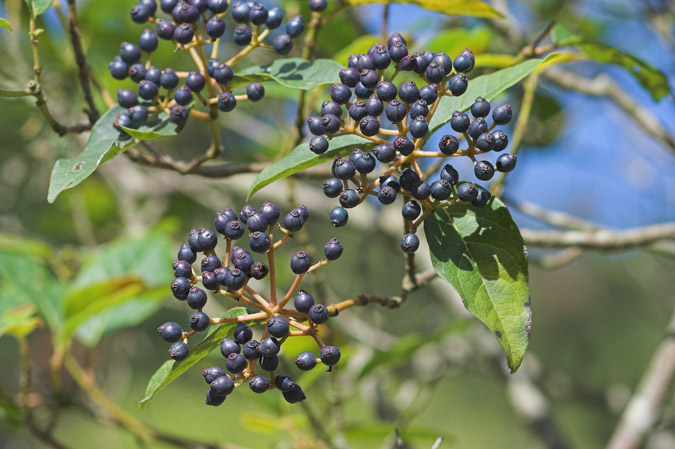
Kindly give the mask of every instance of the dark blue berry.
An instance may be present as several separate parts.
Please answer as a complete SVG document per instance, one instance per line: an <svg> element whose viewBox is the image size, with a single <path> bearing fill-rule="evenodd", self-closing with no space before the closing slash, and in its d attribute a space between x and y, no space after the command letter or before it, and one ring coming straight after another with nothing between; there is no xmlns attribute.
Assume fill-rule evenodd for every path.
<svg viewBox="0 0 675 449"><path fill-rule="evenodd" d="M334 198L338 197L341 192L343 188L343 184L341 180L336 178L331 178L323 182L323 191L326 196L330 198Z"/></svg>
<svg viewBox="0 0 675 449"><path fill-rule="evenodd" d="M146 69L145 80L150 81L154 83L159 86L160 84L161 76L162 72L156 67L155 66L151 66Z"/></svg>
<svg viewBox="0 0 675 449"><path fill-rule="evenodd" d="M396 43L396 42L400 42L404 44L402 45L407 45L407 43L404 37L399 32L395 32L390 35L390 36L387 42L387 46L390 47Z"/></svg>
<svg viewBox="0 0 675 449"><path fill-rule="evenodd" d="M341 106L336 102L327 100L322 103L321 108L321 115L331 114L336 116L341 117L343 110Z"/></svg>
<svg viewBox="0 0 675 449"><path fill-rule="evenodd" d="M214 394L218 396L226 396L230 394L234 389L234 383L230 377L226 375L222 375L214 379L210 384L210 391Z"/></svg>
<svg viewBox="0 0 675 449"><path fill-rule="evenodd" d="M132 107L128 109L129 116L135 125L140 125L146 122L148 118L149 112L146 106L141 105L137 105Z"/></svg>
<svg viewBox="0 0 675 449"><path fill-rule="evenodd" d="M354 164L362 157L364 153L362 149L359 148L355 148L349 156L349 160Z"/></svg>
<svg viewBox="0 0 675 449"><path fill-rule="evenodd" d="M206 305L207 301L207 295L205 291L195 286L195 287L190 288L189 292L187 295L187 302L189 307L196 310L202 309Z"/></svg>
<svg viewBox="0 0 675 449"><path fill-rule="evenodd" d="M178 85L179 79L177 75L174 70L170 68L166 68L162 73L160 77L160 84L163 88L168 90L173 89Z"/></svg>
<svg viewBox="0 0 675 449"><path fill-rule="evenodd" d="M255 262L251 267L250 272L250 276L256 280L260 280L265 278L269 272L269 267L261 262Z"/></svg>
<svg viewBox="0 0 675 449"><path fill-rule="evenodd" d="M273 39L273 47L276 52L281 55L286 55L290 53L293 47L293 41L290 35L287 34L283 34L278 36Z"/></svg>
<svg viewBox="0 0 675 449"><path fill-rule="evenodd" d="M213 394L211 390L208 390L206 396L205 404L211 406L219 406L223 404L226 398L226 396L218 396L214 394Z"/></svg>
<svg viewBox="0 0 675 449"><path fill-rule="evenodd" d="M462 72L466 73L471 71L475 64L475 58L473 53L470 49L465 49L460 55L456 57L453 63L454 69L458 72Z"/></svg>
<svg viewBox="0 0 675 449"><path fill-rule="evenodd" d="M385 112L387 119L393 123L397 123L402 121L406 116L407 112L407 108L404 104L397 100L393 100L389 102L385 108Z"/></svg>
<svg viewBox="0 0 675 449"><path fill-rule="evenodd" d="M333 208L330 214L330 222L332 226L337 227L341 227L347 224L348 218L348 214L347 210L339 206L335 206L337 207Z"/></svg>
<svg viewBox="0 0 675 449"><path fill-rule="evenodd" d="M420 74L424 73L426 69L430 62L424 54L419 52L414 52L416 53L411 54L415 61L415 65L413 69L416 73Z"/></svg>
<svg viewBox="0 0 675 449"><path fill-rule="evenodd" d="M351 118L358 122L363 118L368 115L366 108L366 103L362 100L358 100L353 102L350 106L348 111Z"/></svg>
<svg viewBox="0 0 675 449"><path fill-rule="evenodd" d="M397 93L396 86L392 83L388 81L378 81L376 89L376 93L379 99L384 102L388 102L392 100L396 97Z"/></svg>
<svg viewBox="0 0 675 449"><path fill-rule="evenodd" d="M442 81L445 76L445 71L442 65L435 61L432 61L425 70L425 74L427 79L430 83L438 83Z"/></svg>
<svg viewBox="0 0 675 449"><path fill-rule="evenodd" d="M231 260L235 267L240 270L244 273L248 273L250 269L254 262L253 258L249 252L242 248L237 251L232 250Z"/></svg>
<svg viewBox="0 0 675 449"><path fill-rule="evenodd" d="M456 169L450 164L446 164L441 170L440 174L440 178L448 181L452 185L456 185L459 181L459 175Z"/></svg>
<svg viewBox="0 0 675 449"><path fill-rule="evenodd" d="M248 362L243 355L234 353L228 356L226 362L226 369L231 372L235 374L241 373L248 366Z"/></svg>
<svg viewBox="0 0 675 449"><path fill-rule="evenodd" d="M508 145L508 137L506 133L500 130L497 130L492 133L494 140L494 146L493 151L498 152L504 150Z"/></svg>
<svg viewBox="0 0 675 449"><path fill-rule="evenodd" d="M268 235L262 232L253 232L249 239L249 245L252 251L262 254L267 252L270 247L270 241Z"/></svg>
<svg viewBox="0 0 675 449"><path fill-rule="evenodd" d="M468 82L467 77L462 73L460 73L450 78L447 86L453 96L461 96L467 90L468 86Z"/></svg>
<svg viewBox="0 0 675 449"><path fill-rule="evenodd" d="M211 366L201 371L206 383L209 384L219 377L227 375L225 369L219 366Z"/></svg>
<svg viewBox="0 0 675 449"><path fill-rule="evenodd" d="M376 117L382 114L384 109L384 105L382 101L375 95L373 95L366 101L365 105L365 109L368 115Z"/></svg>
<svg viewBox="0 0 675 449"><path fill-rule="evenodd" d="M138 4L143 6L145 7L153 14L156 12L157 8L157 4L155 0L138 0Z"/></svg>
<svg viewBox="0 0 675 449"><path fill-rule="evenodd" d="M192 268L190 263L186 261L182 260L178 260L173 263L173 269L175 277L183 277L190 278L192 275Z"/></svg>
<svg viewBox="0 0 675 449"><path fill-rule="evenodd" d="M195 252L191 249L189 245L185 244L182 244L178 252L177 259L180 260L186 261L191 264L196 261L196 256Z"/></svg>
<svg viewBox="0 0 675 449"><path fill-rule="evenodd" d="M373 148L373 153L377 159L381 162L386 163L393 161L396 157L396 151L392 145L388 143L384 143L378 145Z"/></svg>
<svg viewBox="0 0 675 449"><path fill-rule="evenodd" d="M214 273L209 271L204 271L202 274L202 284L206 289L216 291L219 287L219 283Z"/></svg>
<svg viewBox="0 0 675 449"><path fill-rule="evenodd" d="M300 386L296 384L293 388L288 391L282 392L283 397L287 402L292 404L300 402L306 399L306 397Z"/></svg>
<svg viewBox="0 0 675 449"><path fill-rule="evenodd" d="M382 44L375 44L373 52L370 54L374 68L380 70L386 69L390 65L391 61L388 50L386 46Z"/></svg>
<svg viewBox="0 0 675 449"><path fill-rule="evenodd" d="M416 234L410 233L406 233L402 239L400 244L403 251L408 254L413 253L419 248L420 241Z"/></svg>
<svg viewBox="0 0 675 449"><path fill-rule="evenodd" d="M171 13L172 11L178 3L178 0L160 0L160 8L166 13Z"/></svg>
<svg viewBox="0 0 675 449"><path fill-rule="evenodd" d="M405 56L399 61L399 69L403 71L412 71L417 69L417 65L415 57L409 54Z"/></svg>
<svg viewBox="0 0 675 449"><path fill-rule="evenodd" d="M131 80L137 83L145 79L146 71L146 67L142 64L138 63L132 65L129 69L129 76Z"/></svg>
<svg viewBox="0 0 675 449"><path fill-rule="evenodd" d="M366 87L359 81L354 88L354 92L357 98L366 99L370 97L374 92L374 90Z"/></svg>
<svg viewBox="0 0 675 449"><path fill-rule="evenodd" d="M132 90L128 89L119 89L117 92L117 101L119 105L125 108L129 108L137 104L138 100L136 94Z"/></svg>
<svg viewBox="0 0 675 449"><path fill-rule="evenodd" d="M435 57L434 61L438 63L443 68L445 75L449 75L452 71L453 67L452 63L452 59L445 53L442 51L438 51Z"/></svg>
<svg viewBox="0 0 675 449"><path fill-rule="evenodd" d="M204 228L200 228L198 231L198 247L197 252L203 252L213 250L217 244L218 239L216 234L214 231Z"/></svg>
<svg viewBox="0 0 675 449"><path fill-rule="evenodd" d="M243 345L247 342L252 339L253 335L252 329L244 323L239 322L236 327L233 334L234 339L238 344Z"/></svg>
<svg viewBox="0 0 675 449"><path fill-rule="evenodd" d="M215 70L221 63L221 62L214 58L210 58L206 66L206 70L208 74L210 77L214 77Z"/></svg>
<svg viewBox="0 0 675 449"><path fill-rule="evenodd" d="M368 69L363 69L360 73L360 81L364 87L370 89L374 89L377 85L379 81L379 77L376 71Z"/></svg>
<svg viewBox="0 0 675 449"><path fill-rule="evenodd" d="M199 18L199 13L198 9L194 6L186 2L182 2L177 5L172 11L172 15L175 21L181 25L196 22Z"/></svg>
<svg viewBox="0 0 675 449"><path fill-rule="evenodd" d="M319 136L315 136L311 139L309 144L309 148L313 153L318 154L322 154L326 152L329 148L329 144L328 140L324 134Z"/></svg>
<svg viewBox="0 0 675 449"><path fill-rule="evenodd" d="M321 12L326 9L327 5L327 0L310 0L309 2L309 6L311 10L317 12Z"/></svg>
<svg viewBox="0 0 675 449"><path fill-rule="evenodd" d="M239 25L234 31L233 35L233 39L235 43L241 46L247 45L251 42L252 38L252 32L250 28L246 25Z"/></svg>
<svg viewBox="0 0 675 449"><path fill-rule="evenodd" d="M288 321L284 318L280 316L276 316L268 319L266 326L268 331L271 336L278 338L283 338L288 334L289 330L289 325Z"/></svg>
<svg viewBox="0 0 675 449"><path fill-rule="evenodd" d="M359 121L359 128L362 134L366 136L374 136L379 132L380 128L380 124L377 118L373 116L368 115Z"/></svg>
<svg viewBox="0 0 675 449"><path fill-rule="evenodd" d="M242 237L245 231L244 227L242 223L236 220L232 220L226 224L224 229L224 233L226 237L232 240L236 240Z"/></svg>
<svg viewBox="0 0 675 449"><path fill-rule="evenodd" d="M201 332L205 330L209 327L209 316L202 312L196 312L190 316L189 323L191 328L197 332Z"/></svg>
<svg viewBox="0 0 675 449"><path fill-rule="evenodd" d="M427 134L428 130L428 124L426 118L421 115L414 118L410 124L409 127L410 134L415 138L419 138L423 137Z"/></svg>
<svg viewBox="0 0 675 449"><path fill-rule="evenodd" d="M477 97L475 101L471 107L471 114L475 117L485 117L489 114L490 110L490 105L488 101L481 97Z"/></svg>
<svg viewBox="0 0 675 449"><path fill-rule="evenodd" d="M355 190L351 189L347 189L339 194L339 201L342 206L346 208L352 208L358 205L360 200L359 194Z"/></svg>
<svg viewBox="0 0 675 449"><path fill-rule="evenodd" d="M322 117L315 115L311 115L307 120L308 127L311 133L315 135L321 135L323 134L322 121Z"/></svg>
<svg viewBox="0 0 675 449"><path fill-rule="evenodd" d="M494 109L492 114L492 118L494 123L499 125L503 125L507 124L511 121L512 117L512 109L510 105L503 105L505 106L500 106Z"/></svg>
<svg viewBox="0 0 675 449"><path fill-rule="evenodd" d="M275 354L270 356L261 356L259 364L260 368L266 371L273 371L277 369L279 365L279 358Z"/></svg>
<svg viewBox="0 0 675 449"><path fill-rule="evenodd" d="M327 114L321 117L321 121L322 129L324 133L332 134L338 132L340 128L341 124L340 118L332 114Z"/></svg>
<svg viewBox="0 0 675 449"><path fill-rule="evenodd" d="M165 40L169 40L173 39L176 27L172 22L161 19L158 19L156 29L157 35L161 38Z"/></svg>
<svg viewBox="0 0 675 449"><path fill-rule="evenodd" d="M260 355L264 357L271 356L278 354L280 350L280 345L279 341L274 338L268 337L261 341L258 348Z"/></svg>
<svg viewBox="0 0 675 449"><path fill-rule="evenodd" d="M230 338L223 338L221 342L220 349L222 355L226 358L231 354L239 354L241 351L240 345L234 340Z"/></svg>
<svg viewBox="0 0 675 449"><path fill-rule="evenodd" d="M219 110L225 112L229 112L233 110L236 106L237 102L235 97L230 91L225 91L219 94L217 102Z"/></svg>
<svg viewBox="0 0 675 449"><path fill-rule="evenodd" d="M273 225L277 223L280 216L280 212L278 207L274 204L268 201L263 203L258 210L258 213L264 216L267 221L268 225Z"/></svg>
<svg viewBox="0 0 675 449"><path fill-rule="evenodd" d="M495 140L493 135L489 132L485 132L479 136L476 140L476 146L480 151L487 152L493 150L495 146Z"/></svg>
<svg viewBox="0 0 675 449"><path fill-rule="evenodd" d="M181 23L177 28L176 26L173 37L176 41L182 44L186 44L192 41L194 35L194 31L191 26L187 23Z"/></svg>
<svg viewBox="0 0 675 449"><path fill-rule="evenodd" d="M419 175L413 170L409 168L407 168L402 171L399 179L401 187L406 190L411 191L413 184L419 183L421 180Z"/></svg>
<svg viewBox="0 0 675 449"><path fill-rule="evenodd" d="M461 183L457 188L457 197L462 201L468 201L470 202L476 199L478 192L478 190L474 184L468 183Z"/></svg>
<svg viewBox="0 0 675 449"><path fill-rule="evenodd" d="M303 205L304 206L299 206L293 209L293 210L297 210L300 214L301 217L303 221L303 223L307 222L307 221L309 217L309 213L307 207Z"/></svg>
<svg viewBox="0 0 675 449"><path fill-rule="evenodd" d="M261 100L264 96L265 92L264 87L260 82L255 81L248 84L246 89L246 93L249 100L255 102Z"/></svg>
<svg viewBox="0 0 675 449"><path fill-rule="evenodd" d="M332 85L331 90L331 96L332 100L339 104L344 104L348 102L352 94L351 89L346 85L337 83Z"/></svg>
<svg viewBox="0 0 675 449"><path fill-rule="evenodd" d="M222 261L214 254L210 254L201 260L200 266L201 266L201 272L208 271L212 272L217 268L219 268L222 266Z"/></svg>
<svg viewBox="0 0 675 449"><path fill-rule="evenodd" d="M119 55L124 62L128 64L133 64L137 62L141 59L142 54L140 48L133 44L127 42L123 42L120 47Z"/></svg>
<svg viewBox="0 0 675 449"><path fill-rule="evenodd" d="M419 116L427 117L429 110L427 103L424 99L419 99L413 103L410 107L410 111L409 113L411 118L415 118Z"/></svg>
<svg viewBox="0 0 675 449"><path fill-rule="evenodd" d="M295 362L296 366L302 371L309 371L313 369L317 364L317 358L312 352L306 351L300 354L296 357Z"/></svg>
<svg viewBox="0 0 675 449"><path fill-rule="evenodd" d="M213 270L212 274L213 274L215 282L219 285L225 287L227 286L227 277L229 272L229 268L224 267L220 267Z"/></svg>
<svg viewBox="0 0 675 449"><path fill-rule="evenodd" d="M394 188L387 186L382 186L378 193L378 199L381 203L386 205L390 204L394 202L396 198L396 191Z"/></svg>
<svg viewBox="0 0 675 449"><path fill-rule="evenodd" d="M404 137L400 136L394 140L393 145L394 149L398 151L401 155L406 156L410 154L414 151L414 144L408 139Z"/></svg>
<svg viewBox="0 0 675 449"><path fill-rule="evenodd" d="M405 44L399 41L394 43L388 47L388 53L391 60L398 63L404 58L408 55L408 50Z"/></svg>
<svg viewBox="0 0 675 449"><path fill-rule="evenodd" d="M366 54L360 54L358 55L357 56L356 67L359 71L368 70L372 70L375 68L373 64L372 58L370 55Z"/></svg>
<svg viewBox="0 0 675 449"><path fill-rule="evenodd" d="M221 85L227 85L233 80L234 74L232 70L227 64L221 63L215 67L213 75L214 79Z"/></svg>
<svg viewBox="0 0 675 449"><path fill-rule="evenodd" d="M247 360L254 360L260 358L260 353L259 349L260 343L255 340L248 340L243 346L242 353Z"/></svg>
<svg viewBox="0 0 675 449"><path fill-rule="evenodd" d="M239 217L241 221L245 224L250 216L254 215L257 211L249 204L245 204L241 209L239 213Z"/></svg>
<svg viewBox="0 0 675 449"><path fill-rule="evenodd" d="M295 384L292 379L288 376L282 375L277 375L274 380L275 384L275 385L279 390L283 392L290 391L295 385Z"/></svg>
<svg viewBox="0 0 675 449"><path fill-rule="evenodd" d="M181 327L178 323L172 322L167 322L159 326L157 330L165 341L173 343L181 339L182 335L182 331Z"/></svg>
<svg viewBox="0 0 675 449"><path fill-rule="evenodd" d="M120 59L119 60L115 60L109 63L108 67L111 74L115 79L121 80L125 79L128 75L128 71L129 69L128 64Z"/></svg>
<svg viewBox="0 0 675 449"><path fill-rule="evenodd" d="M355 164L355 167L359 173L365 174L370 173L375 169L376 163L376 159L369 153L364 153L362 157L358 158Z"/></svg>
<svg viewBox="0 0 675 449"><path fill-rule="evenodd" d="M304 31L304 21L302 16L297 16L288 20L286 24L286 33L290 35L292 38L296 38L300 36Z"/></svg>
<svg viewBox="0 0 675 449"><path fill-rule="evenodd" d="M331 238L324 246L324 254L327 260L335 260L339 258L342 254L343 250L343 246L341 242L335 238Z"/></svg>
<svg viewBox="0 0 675 449"><path fill-rule="evenodd" d="M282 10L278 7L272 7L268 12L268 16L266 24L267 28L271 29L275 29L279 27L283 20L283 14Z"/></svg>
<svg viewBox="0 0 675 449"><path fill-rule="evenodd" d="M415 102L419 97L419 90L417 86L414 81L410 80L403 83L399 88L398 94L400 99L404 102L409 104Z"/></svg>
<svg viewBox="0 0 675 449"><path fill-rule="evenodd" d="M264 376L260 375L256 375L249 380L249 386L252 391L259 394L266 392L269 388L270 384L268 379Z"/></svg>
<svg viewBox="0 0 675 449"><path fill-rule="evenodd" d="M515 168L517 160L517 156L514 154L504 154L499 156L496 162L496 167L498 171L503 172L510 172Z"/></svg>
<svg viewBox="0 0 675 449"><path fill-rule="evenodd" d="M442 179L431 184L431 196L436 200L441 201L447 199L451 195L452 191L452 186L446 179Z"/></svg>
<svg viewBox="0 0 675 449"><path fill-rule="evenodd" d="M121 127L126 127L128 128L133 127L133 123L128 113L121 113L117 118L113 125L119 131L125 134L126 134Z"/></svg>
<svg viewBox="0 0 675 449"><path fill-rule="evenodd" d="M400 191L401 187L399 180L394 176L391 175L387 176L382 176L379 178L379 182L380 186L388 186L394 188L397 192Z"/></svg>
<svg viewBox="0 0 675 449"><path fill-rule="evenodd" d="M214 226L217 232L222 233L220 234L225 234L226 227L229 222L235 220L238 218L236 214L232 209L227 208L224 210L218 212L214 221Z"/></svg>
<svg viewBox="0 0 675 449"><path fill-rule="evenodd" d="M322 363L327 366L332 366L338 363L340 359L341 355L339 348L331 345L327 345L320 349L320 358Z"/></svg>
<svg viewBox="0 0 675 449"><path fill-rule="evenodd" d="M435 102L438 97L438 88L436 84L430 84L423 86L420 90L420 98L424 100L429 105Z"/></svg>
<svg viewBox="0 0 675 449"><path fill-rule="evenodd" d="M405 220L412 221L416 219L421 213L421 206L414 200L410 200L403 205L402 210L402 214Z"/></svg>
<svg viewBox="0 0 675 449"><path fill-rule="evenodd" d="M425 200L431 193L431 186L426 182L419 182L412 185L410 191L415 198L419 200Z"/></svg>
<svg viewBox="0 0 675 449"><path fill-rule="evenodd" d="M482 134L488 132L488 126L486 122L482 117L478 117L470 124L468 129L468 133L472 138L476 139Z"/></svg>
<svg viewBox="0 0 675 449"><path fill-rule="evenodd" d="M284 219L283 226L286 230L292 232L296 232L300 230L304 224L304 220L302 218L300 211L296 210L292 210L292 211L285 215Z"/></svg>
<svg viewBox="0 0 675 449"><path fill-rule="evenodd" d="M227 9L229 4L229 0L208 0L208 7L212 13L217 14L225 12Z"/></svg>
<svg viewBox="0 0 675 449"><path fill-rule="evenodd" d="M296 310L302 313L307 313L314 304L314 298L308 293L304 290L299 290L294 300L294 306Z"/></svg>
<svg viewBox="0 0 675 449"><path fill-rule="evenodd" d="M138 92L141 97L146 100L153 100L158 94L159 90L158 86L154 82L146 80L141 80L139 84Z"/></svg>
<svg viewBox="0 0 675 449"><path fill-rule="evenodd" d="M315 304L309 308L309 316L312 321L316 324L321 324L325 323L328 319L329 315L328 314L328 309L324 305L320 304Z"/></svg>
<svg viewBox="0 0 675 449"><path fill-rule="evenodd" d="M257 212L249 217L248 218L246 224L250 232L258 232L256 231L262 232L266 231L268 226L267 218L263 215Z"/></svg>
<svg viewBox="0 0 675 449"><path fill-rule="evenodd" d="M453 130L457 132L463 133L463 132L467 131L470 125L470 118L464 113L460 111L454 111L452 114L450 123Z"/></svg>
<svg viewBox="0 0 675 449"><path fill-rule="evenodd" d="M181 341L173 343L169 350L169 354L171 358L177 361L182 361L187 357L189 353L189 349L188 345Z"/></svg>
<svg viewBox="0 0 675 449"><path fill-rule="evenodd" d="M248 2L244 1L238 1L233 3L231 13L232 13L232 17L235 22L241 23L245 23L249 21L249 15L251 7Z"/></svg>
<svg viewBox="0 0 675 449"><path fill-rule="evenodd" d="M359 70L353 67L348 67L340 70L339 75L341 82L347 86L352 88L356 86L356 85L360 80L360 74Z"/></svg>
<svg viewBox="0 0 675 449"><path fill-rule="evenodd" d="M203 75L199 72L192 70L194 71L190 71L186 78L186 84L189 89L194 92L200 92L205 86L205 79Z"/></svg>
<svg viewBox="0 0 675 449"><path fill-rule="evenodd" d="M452 135L445 135L440 138L439 144L439 150L444 154L449 156L454 154L458 151L459 147L459 143L456 137Z"/></svg>
<svg viewBox="0 0 675 449"><path fill-rule="evenodd" d="M491 196L490 192L486 190L479 190L476 198L472 201L472 205L479 207L485 206L488 202L490 200Z"/></svg>
<svg viewBox="0 0 675 449"><path fill-rule="evenodd" d="M149 53L153 52L157 49L158 45L158 38L151 29L145 29L141 34L139 38L139 45L142 50Z"/></svg>
<svg viewBox="0 0 675 449"><path fill-rule="evenodd" d="M253 7L249 10L249 19L252 24L256 25L261 25L265 24L268 18L268 12L266 8L262 4L258 3L254 3Z"/></svg>
<svg viewBox="0 0 675 449"><path fill-rule="evenodd" d="M224 35L226 28L226 24L219 16L215 16L208 20L205 26L206 33L212 38L215 39L222 37Z"/></svg>
<svg viewBox="0 0 675 449"><path fill-rule="evenodd" d="M291 270L298 275L303 274L307 272L311 265L311 258L306 252L302 251L298 251L292 257L290 263Z"/></svg>
<svg viewBox="0 0 675 449"><path fill-rule="evenodd" d="M342 180L348 180L352 178L356 173L356 169L354 164L350 160L341 158L336 158L333 163L332 168L332 172L335 177Z"/></svg>

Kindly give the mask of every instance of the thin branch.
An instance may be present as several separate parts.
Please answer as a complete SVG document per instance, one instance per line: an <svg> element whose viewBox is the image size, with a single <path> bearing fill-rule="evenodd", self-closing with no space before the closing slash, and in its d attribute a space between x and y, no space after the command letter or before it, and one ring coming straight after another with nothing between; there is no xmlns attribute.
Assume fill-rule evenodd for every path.
<svg viewBox="0 0 675 449"><path fill-rule="evenodd" d="M608 444L606 449L635 449L641 446L644 439L654 425L658 417L662 401L675 373L675 313L666 329L665 335L653 356L641 380L637 390L628 403Z"/></svg>
<svg viewBox="0 0 675 449"><path fill-rule="evenodd" d="M93 99L90 84L89 76L91 69L87 62L82 46L80 33L77 23L77 13L75 0L68 0L69 10L69 26L71 42L75 56L75 60L79 70L79 76L80 84L84 94L85 99L88 105L89 109L87 113L90 123L96 122L100 116L100 114Z"/></svg>

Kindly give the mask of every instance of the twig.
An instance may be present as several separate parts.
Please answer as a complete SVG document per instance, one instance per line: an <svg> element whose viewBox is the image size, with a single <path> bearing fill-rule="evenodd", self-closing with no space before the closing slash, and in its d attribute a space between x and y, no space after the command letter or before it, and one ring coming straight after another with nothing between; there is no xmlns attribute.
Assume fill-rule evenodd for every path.
<svg viewBox="0 0 675 449"><path fill-rule="evenodd" d="M75 0L68 0L69 10L69 27L72 47L75 54L75 60L79 70L79 76L80 84L89 108L87 112L91 124L97 121L100 115L92 96L89 76L91 69L87 62L81 43L81 38L77 22L77 13Z"/></svg>
<svg viewBox="0 0 675 449"><path fill-rule="evenodd" d="M628 403L608 444L606 449L635 449L641 446L643 440L656 422L662 401L675 373L675 313L666 329L665 336L654 354L641 380L637 390Z"/></svg>

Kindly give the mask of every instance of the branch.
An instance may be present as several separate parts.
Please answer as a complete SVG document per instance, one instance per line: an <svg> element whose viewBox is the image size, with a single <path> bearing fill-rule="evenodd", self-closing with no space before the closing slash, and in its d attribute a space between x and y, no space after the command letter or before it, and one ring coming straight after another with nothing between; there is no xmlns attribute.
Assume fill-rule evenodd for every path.
<svg viewBox="0 0 675 449"><path fill-rule="evenodd" d="M606 449L635 449L641 446L643 440L655 423L662 401L675 373L675 313L666 329L666 333L650 362L641 380L637 390L627 405Z"/></svg>
<svg viewBox="0 0 675 449"><path fill-rule="evenodd" d="M91 89L89 77L91 69L87 62L81 43L81 38L77 23L77 13L75 0L68 0L69 10L69 28L72 47L75 54L75 60L79 70L79 77L80 83L84 96L89 108L86 112L89 118L90 124L96 122L100 116L100 114L93 99Z"/></svg>
<svg viewBox="0 0 675 449"><path fill-rule="evenodd" d="M610 77L603 73L594 78L587 78L570 71L555 67L553 67L543 72L543 76L558 87L568 90L573 90L588 96L599 97L606 97L626 112L646 134L654 138L675 153L675 139L661 125L658 118L648 108L641 106L639 102Z"/></svg>

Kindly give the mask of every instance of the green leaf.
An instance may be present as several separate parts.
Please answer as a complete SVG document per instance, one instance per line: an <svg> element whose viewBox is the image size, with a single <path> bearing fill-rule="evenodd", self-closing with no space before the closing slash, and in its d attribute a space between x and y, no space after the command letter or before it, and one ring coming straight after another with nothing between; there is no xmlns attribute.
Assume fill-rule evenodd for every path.
<svg viewBox="0 0 675 449"><path fill-rule="evenodd" d="M345 433L348 439L353 442L374 441L380 442L389 436L394 435L396 425L393 423L371 423L366 424L360 423L348 424L345 429ZM447 441L452 441L455 439L447 433L447 429L443 429L439 430L427 428L411 426L406 426L401 432L402 439L407 443L414 441L425 440L435 441L440 435Z"/></svg>
<svg viewBox="0 0 675 449"><path fill-rule="evenodd" d="M19 306L4 312L0 316L0 336L5 335L11 335L18 338L22 338L30 334L34 329L42 324L42 320L35 316L37 309L36 305L29 304L25 305Z"/></svg>
<svg viewBox="0 0 675 449"><path fill-rule="evenodd" d="M253 81L275 81L289 88L308 90L323 85L340 82L338 73L344 67L331 59L320 59L309 61L299 58L290 58L288 59L277 59L268 64L249 67L235 74L233 82L235 86L247 84Z"/></svg>
<svg viewBox="0 0 675 449"><path fill-rule="evenodd" d="M145 397L139 402L139 407L141 411L156 394L205 357L214 349L219 346L222 339L228 335L228 333L236 327L236 323L224 323L217 327L215 331L204 339L201 343L190 349L188 357L180 362L171 360L165 362L153 375L150 379L146 388ZM224 317L232 317L246 314L246 309L242 307L236 307L227 311Z"/></svg>
<svg viewBox="0 0 675 449"><path fill-rule="evenodd" d="M61 159L56 162L51 175L48 194L48 202L53 203L57 196L64 190L74 187L91 175L99 165L130 148L136 141L127 135L122 135L113 125L119 114L126 110L117 104L105 113L94 125L84 150L75 159ZM140 139L148 140L160 137L177 135L177 126L169 122L167 114L161 113L158 117L139 127L137 131Z"/></svg>
<svg viewBox="0 0 675 449"><path fill-rule="evenodd" d="M10 23L5 19L1 17L0 18L0 27L3 28L10 29L8 30L13 31L13 29Z"/></svg>
<svg viewBox="0 0 675 449"><path fill-rule="evenodd" d="M552 41L561 46L575 46L590 58L598 62L615 65L625 69L649 92L654 100L658 101L666 95L670 93L670 89L667 78L663 72L649 63L635 56L626 53L618 49L603 43L594 42L572 32L560 25L556 25L551 31Z"/></svg>
<svg viewBox="0 0 675 449"><path fill-rule="evenodd" d="M466 48L470 48L476 55L478 61L479 55L486 51L493 39L493 34L490 29L483 27L476 27L471 29L461 28L452 28L439 33L428 43L423 47L438 51L442 51L449 55L453 58Z"/></svg>
<svg viewBox="0 0 675 449"><path fill-rule="evenodd" d="M53 0L25 0L34 15L37 16L41 15L49 9L53 3Z"/></svg>
<svg viewBox="0 0 675 449"><path fill-rule="evenodd" d="M339 63L345 63L348 61L349 55L365 53L376 43L380 42L380 37L373 35L365 35L359 37L352 41L345 47L334 55L333 59Z"/></svg>
<svg viewBox="0 0 675 449"><path fill-rule="evenodd" d="M277 180L281 179L306 169L341 156L349 155L353 149L357 147L371 149L376 144L359 136L349 135L344 136L338 136L330 140L330 146L328 151L320 155L318 155L309 150L309 146L308 142L300 143L289 155L278 161L266 167L256 178L248 194L247 199L251 197L255 192Z"/></svg>
<svg viewBox="0 0 675 449"><path fill-rule="evenodd" d="M396 3L411 4L419 6L429 10L449 15L460 15L481 17L488 18L503 18L503 15L488 4L480 0L346 0L349 5L359 5L375 3Z"/></svg>
<svg viewBox="0 0 675 449"><path fill-rule="evenodd" d="M429 125L429 136L442 126L450 121L453 112L458 110L463 111L469 109L478 96L491 100L496 96L524 78L543 62L550 60L558 56L553 54L544 59L534 59L522 62L520 64L469 80L467 91L462 95L458 97L452 97L444 96L441 100L433 117Z"/></svg>
<svg viewBox="0 0 675 449"><path fill-rule="evenodd" d="M521 363L529 342L531 323L530 293L528 283L528 256L522 237L508 210L498 198L493 197L487 205L482 207L455 205L437 211L426 219L424 225L426 238L429 246L433 268L439 275L453 286L462 299L466 308L487 326L505 351L509 368L515 373Z"/></svg>

